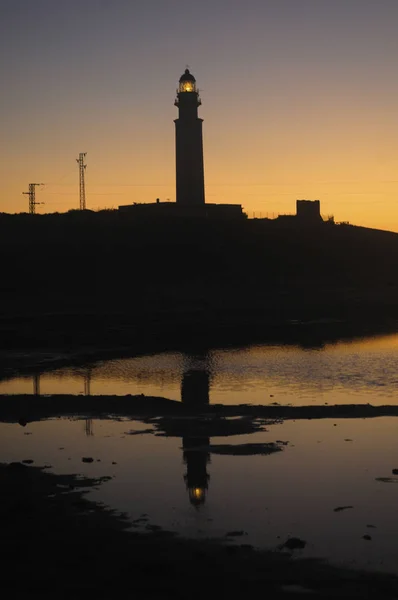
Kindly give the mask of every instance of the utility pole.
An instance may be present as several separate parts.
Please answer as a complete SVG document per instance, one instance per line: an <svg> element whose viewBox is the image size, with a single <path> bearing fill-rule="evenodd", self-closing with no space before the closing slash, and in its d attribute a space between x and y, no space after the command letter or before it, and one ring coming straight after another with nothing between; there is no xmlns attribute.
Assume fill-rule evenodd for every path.
<svg viewBox="0 0 398 600"><path fill-rule="evenodd" d="M85 170L87 165L84 162L84 158L87 153L80 153L79 158L75 160L79 166L79 178L80 200L80 210L86 210L85 185Z"/></svg>
<svg viewBox="0 0 398 600"><path fill-rule="evenodd" d="M27 192L23 192L24 195L28 195L29 197L29 214L35 214L35 206L39 204L44 204L42 203L36 202L35 197L35 190L36 186L40 186L45 185L42 183L30 183L29 186L29 191Z"/></svg>

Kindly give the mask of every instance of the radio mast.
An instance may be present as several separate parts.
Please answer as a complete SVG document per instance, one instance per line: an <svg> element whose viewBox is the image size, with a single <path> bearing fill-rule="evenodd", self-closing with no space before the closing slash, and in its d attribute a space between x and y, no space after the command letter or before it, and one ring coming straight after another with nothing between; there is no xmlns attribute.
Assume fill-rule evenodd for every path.
<svg viewBox="0 0 398 600"><path fill-rule="evenodd" d="M84 162L84 158L87 153L80 153L79 158L75 160L79 166L79 180L80 202L80 210L86 210L85 185L85 170L87 165Z"/></svg>
<svg viewBox="0 0 398 600"><path fill-rule="evenodd" d="M35 190L36 186L41 186L45 184L41 183L30 183L29 186L29 191L27 192L23 192L24 195L28 195L29 197L29 214L35 214L35 206L39 204L43 204L44 203L36 202L35 197Z"/></svg>

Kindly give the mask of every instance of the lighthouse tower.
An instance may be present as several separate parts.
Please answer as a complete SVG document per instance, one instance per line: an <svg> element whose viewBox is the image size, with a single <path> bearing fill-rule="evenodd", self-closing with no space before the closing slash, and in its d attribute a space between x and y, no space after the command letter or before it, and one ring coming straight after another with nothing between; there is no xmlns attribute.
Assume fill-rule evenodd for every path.
<svg viewBox="0 0 398 600"><path fill-rule="evenodd" d="M198 108L201 102L194 77L187 68L179 81L175 103L179 111L179 117L175 120L176 134L176 201L178 205L191 206L204 205L205 201L202 126L203 120L198 117Z"/></svg>

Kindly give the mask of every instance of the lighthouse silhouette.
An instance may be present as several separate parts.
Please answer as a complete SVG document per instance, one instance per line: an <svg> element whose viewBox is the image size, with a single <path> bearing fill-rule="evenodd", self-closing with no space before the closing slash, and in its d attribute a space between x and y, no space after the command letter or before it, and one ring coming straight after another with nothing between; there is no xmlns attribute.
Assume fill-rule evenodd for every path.
<svg viewBox="0 0 398 600"><path fill-rule="evenodd" d="M198 117L198 108L201 104L195 78L187 68L180 78L175 104L178 108L179 116L175 121L176 137L176 203L181 206L200 206L205 204L204 175L203 148L202 126L203 120Z"/></svg>
<svg viewBox="0 0 398 600"><path fill-rule="evenodd" d="M137 220L150 224L157 220L162 221L168 226L173 222L184 222L188 219L195 219L202 224L208 220L221 222L232 221L242 221L245 217L241 205L225 203L219 204L205 202L204 169L202 125L203 121L198 115L198 111L201 101L195 78L187 68L179 80L176 98L174 103L178 110L178 117L175 121L176 159L176 202L162 201L158 198L152 203L137 203L119 206L119 210L125 214L129 214Z"/></svg>

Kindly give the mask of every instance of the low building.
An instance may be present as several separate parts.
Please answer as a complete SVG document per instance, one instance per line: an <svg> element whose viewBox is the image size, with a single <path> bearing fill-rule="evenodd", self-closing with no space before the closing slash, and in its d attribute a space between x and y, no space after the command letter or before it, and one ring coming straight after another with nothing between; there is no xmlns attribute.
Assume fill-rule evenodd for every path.
<svg viewBox="0 0 398 600"><path fill-rule="evenodd" d="M278 215L276 222L287 226L300 227L315 226L324 222L321 216L320 209L320 200L296 200L296 214L286 214Z"/></svg>
<svg viewBox="0 0 398 600"><path fill-rule="evenodd" d="M320 209L320 200L296 200L296 216L299 221L304 224L313 224L318 223L323 221L321 216Z"/></svg>
<svg viewBox="0 0 398 600"><path fill-rule="evenodd" d="M158 201L154 203L137 203L130 205L125 205L119 206L119 212L140 219L165 219L169 218L176 219L186 218L224 220L229 220L244 219L244 214L241 205L233 204L213 204L191 205L178 204L174 202L162 202Z"/></svg>

